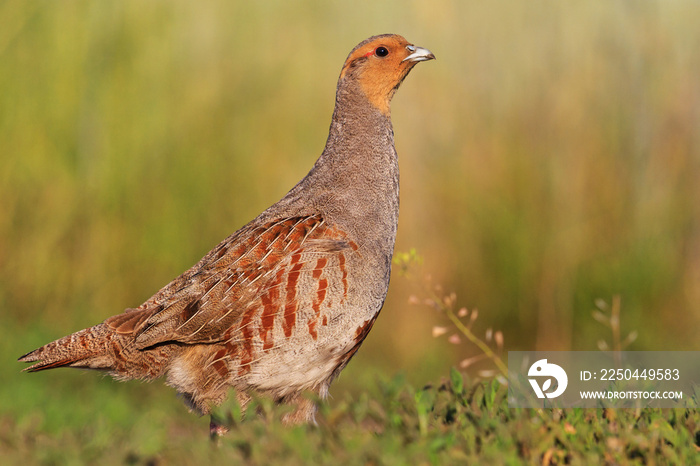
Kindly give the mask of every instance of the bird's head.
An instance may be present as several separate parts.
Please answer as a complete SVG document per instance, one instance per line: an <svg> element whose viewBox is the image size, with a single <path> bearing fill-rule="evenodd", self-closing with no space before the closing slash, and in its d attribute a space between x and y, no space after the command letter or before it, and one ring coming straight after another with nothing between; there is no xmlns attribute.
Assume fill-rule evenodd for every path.
<svg viewBox="0 0 700 466"><path fill-rule="evenodd" d="M357 45L350 53L343 67L340 77L341 84L345 80L353 80L357 82L371 104L378 108L384 115L389 115L391 98L409 72L419 62L436 58L429 50L411 44L400 35L386 34L371 37Z"/></svg>

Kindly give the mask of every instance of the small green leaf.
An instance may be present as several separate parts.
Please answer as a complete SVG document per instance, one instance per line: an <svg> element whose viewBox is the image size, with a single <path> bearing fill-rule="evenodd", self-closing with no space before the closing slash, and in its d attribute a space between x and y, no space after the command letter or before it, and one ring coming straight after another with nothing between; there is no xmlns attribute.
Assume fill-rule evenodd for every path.
<svg viewBox="0 0 700 466"><path fill-rule="evenodd" d="M450 371L450 375L452 387L455 394L462 394L464 390L464 382L462 373L453 366Z"/></svg>

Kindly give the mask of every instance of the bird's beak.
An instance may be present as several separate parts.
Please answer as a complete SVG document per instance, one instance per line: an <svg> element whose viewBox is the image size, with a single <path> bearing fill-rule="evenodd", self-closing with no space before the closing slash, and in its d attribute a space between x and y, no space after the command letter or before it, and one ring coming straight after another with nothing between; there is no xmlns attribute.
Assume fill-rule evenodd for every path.
<svg viewBox="0 0 700 466"><path fill-rule="evenodd" d="M434 54L425 48L419 47L413 45L409 45L405 47L410 53L403 61L417 62L430 60L435 58Z"/></svg>

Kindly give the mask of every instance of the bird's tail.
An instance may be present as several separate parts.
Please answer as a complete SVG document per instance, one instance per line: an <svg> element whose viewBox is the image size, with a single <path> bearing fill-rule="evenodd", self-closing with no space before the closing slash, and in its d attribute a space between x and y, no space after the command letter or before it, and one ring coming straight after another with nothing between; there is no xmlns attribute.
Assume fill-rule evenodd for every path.
<svg viewBox="0 0 700 466"><path fill-rule="evenodd" d="M24 371L32 372L61 367L71 367L113 371L115 362L114 351L110 346L115 335L113 331L103 323L77 332L54 341L26 354L17 360L21 362L35 362L32 366L25 368Z"/></svg>

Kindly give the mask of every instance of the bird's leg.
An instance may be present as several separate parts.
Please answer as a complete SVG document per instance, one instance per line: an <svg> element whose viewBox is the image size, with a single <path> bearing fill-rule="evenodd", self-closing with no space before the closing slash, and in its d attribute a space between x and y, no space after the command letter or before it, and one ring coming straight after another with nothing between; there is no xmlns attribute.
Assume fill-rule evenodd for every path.
<svg viewBox="0 0 700 466"><path fill-rule="evenodd" d="M243 392L236 392L236 401L238 405L238 411L239 415L236 416L232 415L231 409L225 406L217 406L212 409L210 415L210 438L214 440L228 433L236 422L236 420L241 420L244 418L246 408L251 399L249 395Z"/></svg>
<svg viewBox="0 0 700 466"><path fill-rule="evenodd" d="M232 424L232 419L230 413L222 412L224 410L214 409L210 415L210 437L213 441L224 435L230 431L230 427Z"/></svg>
<svg viewBox="0 0 700 466"><path fill-rule="evenodd" d="M287 426L291 426L309 423L316 424L315 416L317 409L316 402L312 399L300 394L285 400L285 403L295 407L294 411L286 414L282 417L282 423Z"/></svg>

